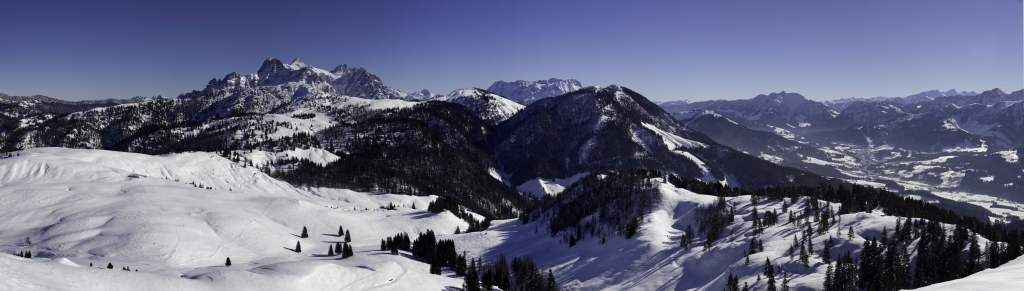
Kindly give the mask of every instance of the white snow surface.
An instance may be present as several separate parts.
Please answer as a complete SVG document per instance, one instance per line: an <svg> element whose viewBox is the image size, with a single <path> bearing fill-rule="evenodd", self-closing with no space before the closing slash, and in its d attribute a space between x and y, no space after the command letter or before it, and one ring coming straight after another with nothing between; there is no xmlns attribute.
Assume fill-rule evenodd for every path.
<svg viewBox="0 0 1024 291"><path fill-rule="evenodd" d="M923 287L915 290L925 291L940 290L1020 290L1021 286L1021 282L1024 282L1024 257L1020 257L1005 264L993 269L984 270L970 276L959 279L935 284Z"/></svg>
<svg viewBox="0 0 1024 291"><path fill-rule="evenodd" d="M547 194L554 196L560 193L581 178L589 175L589 172L585 172L561 179L557 178L553 179L536 178L525 182L516 187L517 190L525 194L537 197L541 197Z"/></svg>
<svg viewBox="0 0 1024 291"><path fill-rule="evenodd" d="M462 105L479 117L495 124L505 120L509 118L524 108L525 106L499 95L476 88L466 88L456 90L445 96L437 99L437 100L455 103Z"/></svg>
<svg viewBox="0 0 1024 291"><path fill-rule="evenodd" d="M681 137L672 133L665 131L660 129L654 125L646 123L641 123L644 127L656 133L661 137L663 142L670 150L674 150L680 147L689 148L705 148L709 147L706 144Z"/></svg>
<svg viewBox="0 0 1024 291"><path fill-rule="evenodd" d="M678 247L681 234L693 221L694 207L716 201L714 196L696 194L664 183L659 184L661 202L642 218L638 234L631 238L611 237L603 244L596 238L586 238L571 248L546 232L539 222L523 224L517 219L494 221L490 230L453 235L456 226L465 230L468 225L449 213L434 214L424 211L428 202L435 198L354 192L349 190L296 187L269 177L253 167L244 167L212 153L187 153L156 156L96 150L43 148L19 151L19 156L0 160L0 220L6 223L0 234L0 290L457 290L463 281L448 270L441 276L430 275L426 264L411 260L407 253L394 257L378 250L381 239L399 232L417 233L431 228L443 239L453 239L460 253L492 260L502 253L510 257L528 255L545 268L551 268L564 290L723 290L727 273L733 273L754 290L764 289L764 280L756 281L767 258L787 272L794 290L820 289L826 266L816 251L808 269L785 253L793 239L795 222L780 214L780 222L757 237L763 240L765 251L750 256L751 265L745 266L743 254L753 236L750 214L754 208L748 195L726 199L736 207L735 222L726 226L725 234L710 251L702 251L703 237L698 235L690 249ZM817 247L831 236L838 240L833 255L851 251L855 257L865 240L880 234L884 225L891 230L898 218L877 212L840 215L841 223L824 234L811 237ZM328 245L340 240L336 235L339 223L352 233L355 256L348 259L323 256ZM1004 268L980 273L1012 276L1019 273L1020 259ZM781 202L765 201L756 206L759 212L781 210ZM103 269L108 263L140 270L129 272ZM36 257L28 260L9 254L31 249ZM392 203L401 207L388 212L378 208ZM303 226L308 227L310 238L297 237ZM302 243L303 253L292 252L297 241ZM223 266L226 256L232 259L232 267ZM799 201L789 208L797 211L804 202ZM853 238L847 238L846 229L853 227ZM199 189L191 181L214 189ZM32 246L22 243L27 236L32 239Z"/></svg>
<svg viewBox="0 0 1024 291"><path fill-rule="evenodd" d="M383 255L379 250L380 239L402 232L414 234L431 228L442 235L453 233L456 227L466 229L469 225L449 213L431 214L424 209L435 198L387 194L370 194L337 189L298 188L272 178L252 167L243 167L213 153L189 153L155 156L97 150L41 148L21 151L19 156L0 160L0 219L6 223L0 234L0 273L5 274L0 290L230 290L362 290L376 288L387 290L438 290L461 285L461 279L428 274L429 266L402 256ZM336 236L339 225L352 233L355 257L344 259L323 256L329 245L343 239ZM108 263L138 269L139 273L99 269ZM21 250L31 250L36 258L29 260L8 255ZM393 202L399 210L387 211L378 208ZM303 227L308 227L310 238L297 237ZM230 256L234 266L224 267L224 260ZM301 241L303 253L291 251ZM30 236L32 246L20 243ZM194 183L214 189L201 189L190 184Z"/></svg>

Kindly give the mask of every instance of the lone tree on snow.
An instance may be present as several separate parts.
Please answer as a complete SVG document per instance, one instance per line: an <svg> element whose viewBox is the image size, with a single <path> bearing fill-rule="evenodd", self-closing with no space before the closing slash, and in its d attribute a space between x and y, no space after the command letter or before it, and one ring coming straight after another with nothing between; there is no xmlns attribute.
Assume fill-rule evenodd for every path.
<svg viewBox="0 0 1024 291"><path fill-rule="evenodd" d="M300 241L297 241L297 243L295 247L295 252L300 253L301 253L301 246Z"/></svg>
<svg viewBox="0 0 1024 291"><path fill-rule="evenodd" d="M301 233L301 238L308 238L308 235L307 228L304 226Z"/></svg>
<svg viewBox="0 0 1024 291"><path fill-rule="evenodd" d="M350 233L351 232L347 231L345 233L345 241L346 243L351 242L351 238Z"/></svg>
<svg viewBox="0 0 1024 291"><path fill-rule="evenodd" d="M339 237L344 235L345 234L343 226L339 225L339 229L338 234Z"/></svg>
<svg viewBox="0 0 1024 291"><path fill-rule="evenodd" d="M225 264L225 266L229 266L228 267L232 265L231 261L229 257L227 257Z"/></svg>
<svg viewBox="0 0 1024 291"><path fill-rule="evenodd" d="M108 263L107 269L113 269L113 267L112 263Z"/></svg>

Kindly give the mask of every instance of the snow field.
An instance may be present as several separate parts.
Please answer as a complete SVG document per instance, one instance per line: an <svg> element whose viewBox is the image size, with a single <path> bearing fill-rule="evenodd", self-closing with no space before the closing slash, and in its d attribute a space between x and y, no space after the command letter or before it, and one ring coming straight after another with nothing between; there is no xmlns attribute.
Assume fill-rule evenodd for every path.
<svg viewBox="0 0 1024 291"><path fill-rule="evenodd" d="M424 210L433 197L366 193L337 189L295 187L211 153L189 153L155 156L95 150L44 148L21 151L18 157L0 160L0 218L5 224L0 233L0 272L8 276L0 284L2 290L239 290L441 290L461 287L462 280L447 272L443 276L430 275L426 264L412 260L407 253L396 257L379 251L380 240L400 232L414 234L432 228L440 239L452 239L469 258L496 259L499 253L511 257L529 255L541 266L551 269L566 290L723 290L727 274L733 273L755 290L764 289L765 279L756 281L767 259L789 274L790 286L797 290L820 289L826 267L819 256L829 236L834 236L833 259L848 251L856 258L865 239L880 236L884 226L891 232L898 218L879 212L840 215L841 224L811 238L815 247L808 269L786 253L794 238L805 226L796 227L781 210L781 201L762 201L757 207L760 214L773 210L779 212L779 222L756 237L763 239L764 251L750 255L750 266L744 265L744 254L753 235L749 195L725 199L736 208L735 222L729 225L710 251L703 251L704 237L697 234L689 250L678 245L686 226L697 228L692 212L698 205L713 203L718 198L660 184L662 202L643 218L639 232L632 239L610 236L605 244L590 236L571 247L548 234L543 223L522 224L517 220L494 221L488 231L453 235L456 226L464 230L469 226L449 213L432 214ZM355 256L345 260L325 256L328 245L344 240L336 235L339 223L352 233ZM102 268L109 262L119 268L126 265L140 272L124 272ZM24 259L9 254L31 249L36 258ZM310 238L298 238L303 225L309 229ZM292 252L296 241L302 241L303 253ZM399 210L385 211L378 208L393 203ZM801 211L805 197L789 209ZM232 267L223 267L225 257L232 257ZM31 237L33 246L24 245L24 237ZM202 189L192 185L191 181L214 189ZM847 238L849 227L854 228L854 238ZM909 250L915 252L916 242L911 242Z"/></svg>
<svg viewBox="0 0 1024 291"><path fill-rule="evenodd" d="M355 289L412 290L421 287L433 289L461 285L461 279L429 274L427 265L404 257L391 256L379 251L380 240L400 232L416 233L430 229L442 234L454 232L456 226L466 230L469 225L449 213L431 214L425 208L435 197L364 193L335 189L300 189L268 177L252 167L243 167L211 153L190 153L156 156L94 150L46 148L21 151L19 157L0 160L0 220L5 222L0 238L0 268L20 279L3 282L3 290L127 290L151 285L156 290L218 290ZM337 236L339 223L352 234L355 256L346 260L325 256L328 246L345 239ZM59 258L81 266L105 267L107 263L139 270L131 273L68 266L51 262ZM8 254L31 249L35 258L28 261ZM309 229L310 238L298 238L303 225ZM393 203L400 208L389 212L378 208ZM303 253L292 252L297 240L302 242ZM234 266L223 268L226 257L231 257ZM32 246L25 245L24 237L31 237ZM41 274L58 273L43 280ZM193 187L192 182L212 189Z"/></svg>

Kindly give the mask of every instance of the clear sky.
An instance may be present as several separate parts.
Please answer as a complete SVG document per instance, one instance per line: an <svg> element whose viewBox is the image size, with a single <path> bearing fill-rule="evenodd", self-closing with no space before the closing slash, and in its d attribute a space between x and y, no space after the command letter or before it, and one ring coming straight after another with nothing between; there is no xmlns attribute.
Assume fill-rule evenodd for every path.
<svg viewBox="0 0 1024 291"><path fill-rule="evenodd" d="M797 92L817 101L848 97L904 96L931 89L983 91L998 87L1008 92L1024 88L1024 21L1021 0L821 1L471 1L237 1L167 1L162 4L139 1L88 3L92 1L3 1L0 5L0 92L15 95L41 94L69 100L165 95L169 97L204 87L209 80L234 72L253 74L267 57L290 61L297 57L311 65L329 70L341 64L366 68L390 86L408 93L425 88L441 94L463 87L487 87L496 80L574 78L589 86L616 84L629 87L656 101L752 98L758 94L782 91Z"/></svg>

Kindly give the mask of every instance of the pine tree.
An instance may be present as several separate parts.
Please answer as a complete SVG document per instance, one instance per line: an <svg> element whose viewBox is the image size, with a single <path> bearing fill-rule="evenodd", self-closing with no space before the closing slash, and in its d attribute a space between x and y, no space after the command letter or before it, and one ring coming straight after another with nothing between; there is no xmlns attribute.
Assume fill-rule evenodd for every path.
<svg viewBox="0 0 1024 291"><path fill-rule="evenodd" d="M782 281L781 291L790 291L789 282L788 276L784 270L782 273L783 280Z"/></svg>
<svg viewBox="0 0 1024 291"><path fill-rule="evenodd" d="M232 264L232 263L229 257L228 256L225 263L225 267L226 266L230 267Z"/></svg>
<svg viewBox="0 0 1024 291"><path fill-rule="evenodd" d="M352 241L351 238L350 232L347 229L345 232L345 242L348 243Z"/></svg>
<svg viewBox="0 0 1024 291"><path fill-rule="evenodd" d="M329 249L327 255L328 256L335 256L335 251L334 253L333 245L329 245Z"/></svg>
<svg viewBox="0 0 1024 291"><path fill-rule="evenodd" d="M743 286L742 291L748 291L750 290L747 282L744 282L744 288Z"/></svg>
<svg viewBox="0 0 1024 291"><path fill-rule="evenodd" d="M388 248L385 240L383 238L381 241L380 250L383 251L388 250Z"/></svg>
<svg viewBox="0 0 1024 291"><path fill-rule="evenodd" d="M832 264L828 264L826 271L825 277L822 290L827 291L837 291L840 289L835 286L835 276L833 270Z"/></svg>
<svg viewBox="0 0 1024 291"><path fill-rule="evenodd" d="M343 245L339 242L336 242L334 245L335 254L337 255L341 254L342 246Z"/></svg>
<svg viewBox="0 0 1024 291"><path fill-rule="evenodd" d="M107 269L113 269L113 267L112 263L108 263Z"/></svg>
<svg viewBox="0 0 1024 291"><path fill-rule="evenodd" d="M801 263L805 268L809 268L809 255L807 251L805 244L801 244L800 247L800 255L799 259Z"/></svg>
<svg viewBox="0 0 1024 291"><path fill-rule="evenodd" d="M442 274L441 266L439 261L438 260L434 260L436 261L431 262L429 271L431 274L440 275Z"/></svg>
<svg viewBox="0 0 1024 291"><path fill-rule="evenodd" d="M549 268L548 272L546 286L547 284L547 287L546 291L557 291L561 289L558 286L557 282L551 270Z"/></svg>
<svg viewBox="0 0 1024 291"><path fill-rule="evenodd" d="M825 263L828 264L831 262L831 255L830 251L834 244L833 238L830 236L828 240L825 243L823 250L822 258Z"/></svg>
<svg viewBox="0 0 1024 291"><path fill-rule="evenodd" d="M454 234L461 234L461 230L459 226L457 226L455 231Z"/></svg>
<svg viewBox="0 0 1024 291"><path fill-rule="evenodd" d="M345 233L343 226L339 225L338 236L339 237L343 236Z"/></svg>
<svg viewBox="0 0 1024 291"><path fill-rule="evenodd" d="M848 230L848 237L849 239L853 239L854 237L854 232L852 226L850 226Z"/></svg>
<svg viewBox="0 0 1024 291"><path fill-rule="evenodd" d="M724 291L740 291L740 289L738 283L738 277L733 275L731 272L728 274L726 288L725 287Z"/></svg>
<svg viewBox="0 0 1024 291"><path fill-rule="evenodd" d="M308 238L308 235L307 228L304 226L301 233L300 237L303 238Z"/></svg>
<svg viewBox="0 0 1024 291"><path fill-rule="evenodd" d="M476 259L472 259L470 264L468 265L468 269L465 276L463 286L463 291L481 291L478 279L476 263Z"/></svg>
<svg viewBox="0 0 1024 291"><path fill-rule="evenodd" d="M770 291L777 291L776 287L774 275L774 268L771 264L769 259L766 258L766 263L764 269L764 274L767 279L767 290Z"/></svg>
<svg viewBox="0 0 1024 291"><path fill-rule="evenodd" d="M301 246L300 241L297 241L297 243L295 247L295 252L300 253L301 253Z"/></svg>

